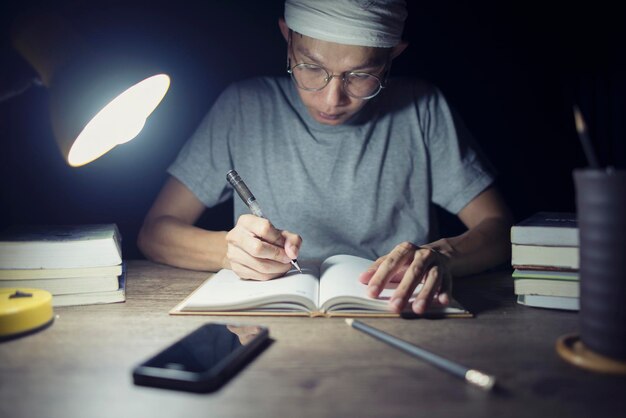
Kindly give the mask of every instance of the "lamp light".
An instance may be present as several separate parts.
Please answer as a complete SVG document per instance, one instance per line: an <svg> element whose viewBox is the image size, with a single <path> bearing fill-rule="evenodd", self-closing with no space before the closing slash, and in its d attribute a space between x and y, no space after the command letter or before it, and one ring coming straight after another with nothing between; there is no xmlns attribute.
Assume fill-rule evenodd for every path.
<svg viewBox="0 0 626 418"><path fill-rule="evenodd" d="M112 58L95 54L65 19L58 15L49 13L23 15L15 23L12 30L12 41L15 48L38 73L42 83L49 91L50 113L53 132L61 153L69 165L76 167L86 164L100 157L118 145L131 141L142 129L148 116L154 111L165 95L170 85L169 76L155 71L142 65L132 65L127 61L121 66L117 66Z"/></svg>

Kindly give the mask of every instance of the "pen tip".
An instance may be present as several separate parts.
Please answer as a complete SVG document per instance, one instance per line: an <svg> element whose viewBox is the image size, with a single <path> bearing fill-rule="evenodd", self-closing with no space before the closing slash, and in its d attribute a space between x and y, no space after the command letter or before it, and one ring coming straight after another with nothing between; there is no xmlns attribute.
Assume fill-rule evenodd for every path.
<svg viewBox="0 0 626 418"><path fill-rule="evenodd" d="M345 322L350 326L352 326L352 325L354 321L355 320L351 318L347 318L346 320L345 318Z"/></svg>
<svg viewBox="0 0 626 418"><path fill-rule="evenodd" d="M301 267L300 267L298 262L297 259L292 259L291 261L293 266L297 269L299 273L303 273Z"/></svg>

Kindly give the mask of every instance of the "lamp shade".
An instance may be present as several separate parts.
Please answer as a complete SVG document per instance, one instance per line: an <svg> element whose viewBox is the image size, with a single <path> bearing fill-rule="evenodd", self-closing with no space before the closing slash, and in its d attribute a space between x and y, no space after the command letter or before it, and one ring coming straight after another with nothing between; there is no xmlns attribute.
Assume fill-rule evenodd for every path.
<svg viewBox="0 0 626 418"><path fill-rule="evenodd" d="M92 52L65 20L59 16L50 13L25 16L18 20L13 27L13 45L34 68L49 91L50 114L53 132L61 153L70 166L80 166L91 162L120 144L130 141L141 131L148 117L163 99L170 85L170 77L153 69L128 59L122 61L111 56L98 55Z"/></svg>

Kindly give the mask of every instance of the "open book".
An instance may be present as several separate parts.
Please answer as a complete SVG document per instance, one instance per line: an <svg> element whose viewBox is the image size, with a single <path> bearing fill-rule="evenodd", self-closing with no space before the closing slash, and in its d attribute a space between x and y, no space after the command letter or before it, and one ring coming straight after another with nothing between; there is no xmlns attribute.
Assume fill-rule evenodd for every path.
<svg viewBox="0 0 626 418"><path fill-rule="evenodd" d="M300 263L304 274L301 274L294 269L281 278L267 281L242 280L231 270L223 269L208 279L187 298L171 310L169 314L242 315L357 316L400 316L389 310L388 302L395 289L385 289L378 298L372 298L366 295L367 286L358 281L358 276L372 264L371 260L348 255L336 255L326 259L320 264L304 261ZM466 310L457 302L452 300L449 306L432 306L424 316L451 317L472 317L471 313ZM414 295L421 289L419 285Z"/></svg>

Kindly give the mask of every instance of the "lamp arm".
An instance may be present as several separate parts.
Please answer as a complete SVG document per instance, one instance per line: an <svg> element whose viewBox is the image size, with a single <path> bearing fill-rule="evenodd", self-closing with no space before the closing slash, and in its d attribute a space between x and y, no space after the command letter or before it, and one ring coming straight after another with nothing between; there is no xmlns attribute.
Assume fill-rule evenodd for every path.
<svg viewBox="0 0 626 418"><path fill-rule="evenodd" d="M17 82L10 86L4 91L0 91L0 104L6 101L22 94L34 86L43 87L44 85L40 77L36 76L29 78L23 78Z"/></svg>

